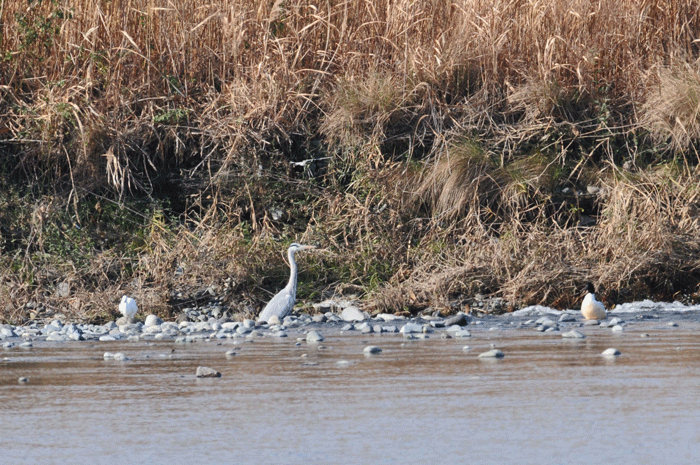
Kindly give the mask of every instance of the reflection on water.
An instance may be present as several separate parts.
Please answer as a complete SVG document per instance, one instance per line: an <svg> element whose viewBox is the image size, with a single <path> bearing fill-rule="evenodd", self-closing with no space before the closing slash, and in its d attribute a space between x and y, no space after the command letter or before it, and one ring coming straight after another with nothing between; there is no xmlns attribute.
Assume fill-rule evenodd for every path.
<svg viewBox="0 0 700 465"><path fill-rule="evenodd" d="M418 463L529 464L584 463L696 463L700 453L700 404L697 397L697 382L700 371L700 340L697 326L655 330L639 326L618 336L602 328L585 328L588 338L574 341L529 330L474 331L472 339L405 341L398 335L366 336L327 332L323 345L294 346L294 340L263 338L237 345L213 342L179 345L170 342L36 343L32 350L0 350L0 416L3 425L0 443L4 463ZM194 374L198 365L208 365L223 373L220 379L195 379ZM475 357L495 343L506 355L504 359L487 361ZM131 361L103 360L104 351L123 352ZM381 346L383 353L366 358L361 351L368 344ZM608 360L599 354L610 346L620 349L622 356ZM16 382L21 375L31 379L27 385ZM233 347L238 353L231 358L223 355ZM474 348L464 352L465 343ZM639 337L646 330L650 338Z"/></svg>

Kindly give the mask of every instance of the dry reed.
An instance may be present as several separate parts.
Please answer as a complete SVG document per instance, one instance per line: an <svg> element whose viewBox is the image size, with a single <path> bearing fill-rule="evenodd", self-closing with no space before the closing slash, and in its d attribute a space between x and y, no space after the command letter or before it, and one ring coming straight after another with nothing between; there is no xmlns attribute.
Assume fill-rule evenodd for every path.
<svg viewBox="0 0 700 465"><path fill-rule="evenodd" d="M284 276L275 241L301 237L330 243L338 255L310 263L333 267L320 282L324 287L351 281L364 287L382 306L418 308L477 290L499 294L515 304L546 302L560 306L573 305L573 289L588 278L616 292L667 292L683 283L687 292L697 283L696 215L693 179L698 130L696 31L700 30L699 1L540 1L502 0L329 2L224 0L214 3L160 0L61 0L53 2L5 0L0 8L0 147L8 156L0 163L3 188L32 181L31 215L14 206L3 210L2 296L11 296L13 312L31 297L96 318L127 288L140 293L157 310L172 308L175 288L200 289L212 285L245 296L244 312L252 313L262 291L276 284L263 279L267 258L275 256L276 276ZM139 199L177 201L176 220L160 218L152 208L123 239L89 252L106 228L96 200L123 206ZM96 289L106 295L101 303L66 304L44 290L64 278L76 282L85 302ZM643 140L647 131L656 144L667 144L684 169L669 177L660 176L657 166L666 162L663 151ZM70 246L69 255L84 250L89 262L62 261L51 247L59 238ZM97 238L88 240L63 225L53 237L49 225L66 216ZM562 190L585 191L588 183L602 186L604 195L564 198ZM328 160L318 171L295 172L289 161ZM187 279L172 273L179 262L188 263ZM595 228L578 226L582 216L594 216ZM620 165L629 159L638 173L621 172ZM285 211L284 220L274 220L273 209ZM474 144L456 149L464 139Z"/></svg>

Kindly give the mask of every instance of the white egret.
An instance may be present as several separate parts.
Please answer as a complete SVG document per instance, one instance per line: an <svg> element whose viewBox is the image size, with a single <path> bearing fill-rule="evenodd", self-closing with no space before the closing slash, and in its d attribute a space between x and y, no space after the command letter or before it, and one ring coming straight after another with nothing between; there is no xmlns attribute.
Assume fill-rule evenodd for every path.
<svg viewBox="0 0 700 465"><path fill-rule="evenodd" d="M136 302L133 298L124 295L121 300L119 307L120 312L125 318L129 323L133 322L134 317L137 313L138 309Z"/></svg>
<svg viewBox="0 0 700 465"><path fill-rule="evenodd" d="M586 319L594 319L599 320L607 317L606 310L603 304L596 299L595 294L595 290L593 284L589 282L587 285L587 290L588 292L584 298L581 307L581 312Z"/></svg>
<svg viewBox="0 0 700 465"><path fill-rule="evenodd" d="M287 286L276 294L265 307L258 317L258 321L262 321L266 322L275 315L281 321L291 312L294 307L297 287L297 265L295 261L295 253L302 250L316 249L316 246L302 245L293 242L288 249L288 256L290 268L290 277Z"/></svg>

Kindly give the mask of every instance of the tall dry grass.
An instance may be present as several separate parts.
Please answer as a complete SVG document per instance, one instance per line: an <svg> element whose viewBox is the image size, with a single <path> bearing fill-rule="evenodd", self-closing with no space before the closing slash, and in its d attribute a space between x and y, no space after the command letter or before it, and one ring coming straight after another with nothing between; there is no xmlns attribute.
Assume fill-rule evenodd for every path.
<svg viewBox="0 0 700 465"><path fill-rule="evenodd" d="M86 171L86 177L109 175L114 185L124 188L131 175L147 166L181 162L184 156L204 157L211 153L230 162L244 147L265 145L264 141L286 141L294 131L308 132L321 125L328 139L346 141L369 130L380 138L396 136L394 128L409 124L414 133L409 144L421 144L430 132L458 122L484 124L483 115L469 110L474 106L482 111L495 108L537 119L555 118L577 121L607 110L618 124L634 122L633 108L648 91L650 74L673 60L691 60L697 51L696 32L700 25L698 2L633 1L565 2L546 1L358 2L258 2L231 0L213 3L121 0L107 3L90 1L28 2L10 0L3 2L1 44L5 62L1 76L5 101L3 123L18 141L28 132L39 140L66 143L65 138L75 139L71 169ZM45 148L57 161L65 156L55 144ZM137 149L138 138L153 147L146 156ZM181 140L200 147L180 148ZM115 158L102 156L110 147Z"/></svg>
<svg viewBox="0 0 700 465"><path fill-rule="evenodd" d="M224 0L212 3L160 0L82 0L34 1L6 0L0 3L0 148L6 156L0 163L4 186L32 181L32 211L69 212L82 228L90 221L79 203L100 199L122 205L137 197L179 203L171 233L151 238L149 248L137 237L128 252L97 255L90 274L76 267L75 280L88 282L85 289L108 289L112 280L123 288L131 278L162 286L148 295L165 308L169 298L161 290L234 276L246 292L272 288L257 265L228 268L223 257L229 252L247 263L257 257L272 257L281 281L285 272L274 241L302 237L332 244L337 255L316 260L338 269L324 284L346 279L376 292L388 281L396 306L418 301L433 302L476 289L498 293L516 303L557 302L562 306L580 280L591 279L612 289L632 288L633 280L667 275L666 290L681 282L679 274L694 270L695 259L678 260L678 252L694 257L695 214L692 208L693 153L698 141L697 68L700 1L523 1L276 1ZM26 236L21 246L5 248L26 257L46 250L43 226L21 227L20 215L3 211L5 242ZM666 143L686 167L671 181L660 179L653 166L666 160L662 150ZM43 271L27 259L20 268L36 282L32 292L66 274L66 270ZM603 187L607 195L563 201L562 188L584 191L589 183ZM185 257L195 270L187 284L172 276L172 264ZM295 171L289 161L324 160L317 171ZM630 159L637 178L615 174ZM583 214L595 216L595 228L577 227ZM18 290L21 277L14 271L5 273ZM653 207L656 216L646 217L637 205ZM99 274L105 262L117 265L114 272ZM286 213L281 221L271 211L280 206ZM455 149L464 140L473 141L473 147ZM15 301L29 292L12 291Z"/></svg>

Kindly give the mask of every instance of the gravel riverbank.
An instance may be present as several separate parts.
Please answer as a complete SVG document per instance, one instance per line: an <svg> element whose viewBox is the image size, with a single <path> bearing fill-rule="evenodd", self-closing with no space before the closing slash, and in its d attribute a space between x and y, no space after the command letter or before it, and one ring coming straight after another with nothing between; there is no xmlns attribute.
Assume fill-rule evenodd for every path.
<svg viewBox="0 0 700 465"><path fill-rule="evenodd" d="M407 340L437 338L461 338L467 340L473 336L488 332L492 335L504 330L534 331L574 339L582 339L597 330L623 334L630 329L666 329L689 323L698 325L699 308L678 303L659 303L644 301L620 306L608 314L606 319L599 321L584 320L578 310L559 311L547 307L535 306L498 316L489 315L478 317L460 312L453 316L427 315L410 318L389 314L382 314L372 317L352 306L313 315L301 314L287 316L284 320L265 323L252 320L234 321L227 317L216 318L214 314L200 311L190 314L196 321L184 318L179 321L164 321L154 315L147 315L143 320L129 323L122 318L102 325L73 323L57 319L44 323L35 322L25 325L0 324L0 344L5 349L30 349L38 344L78 341L117 341L170 340L181 344L232 339L244 341L262 338L290 339L296 343L319 343L328 335L341 332L366 336L395 334Z"/></svg>

